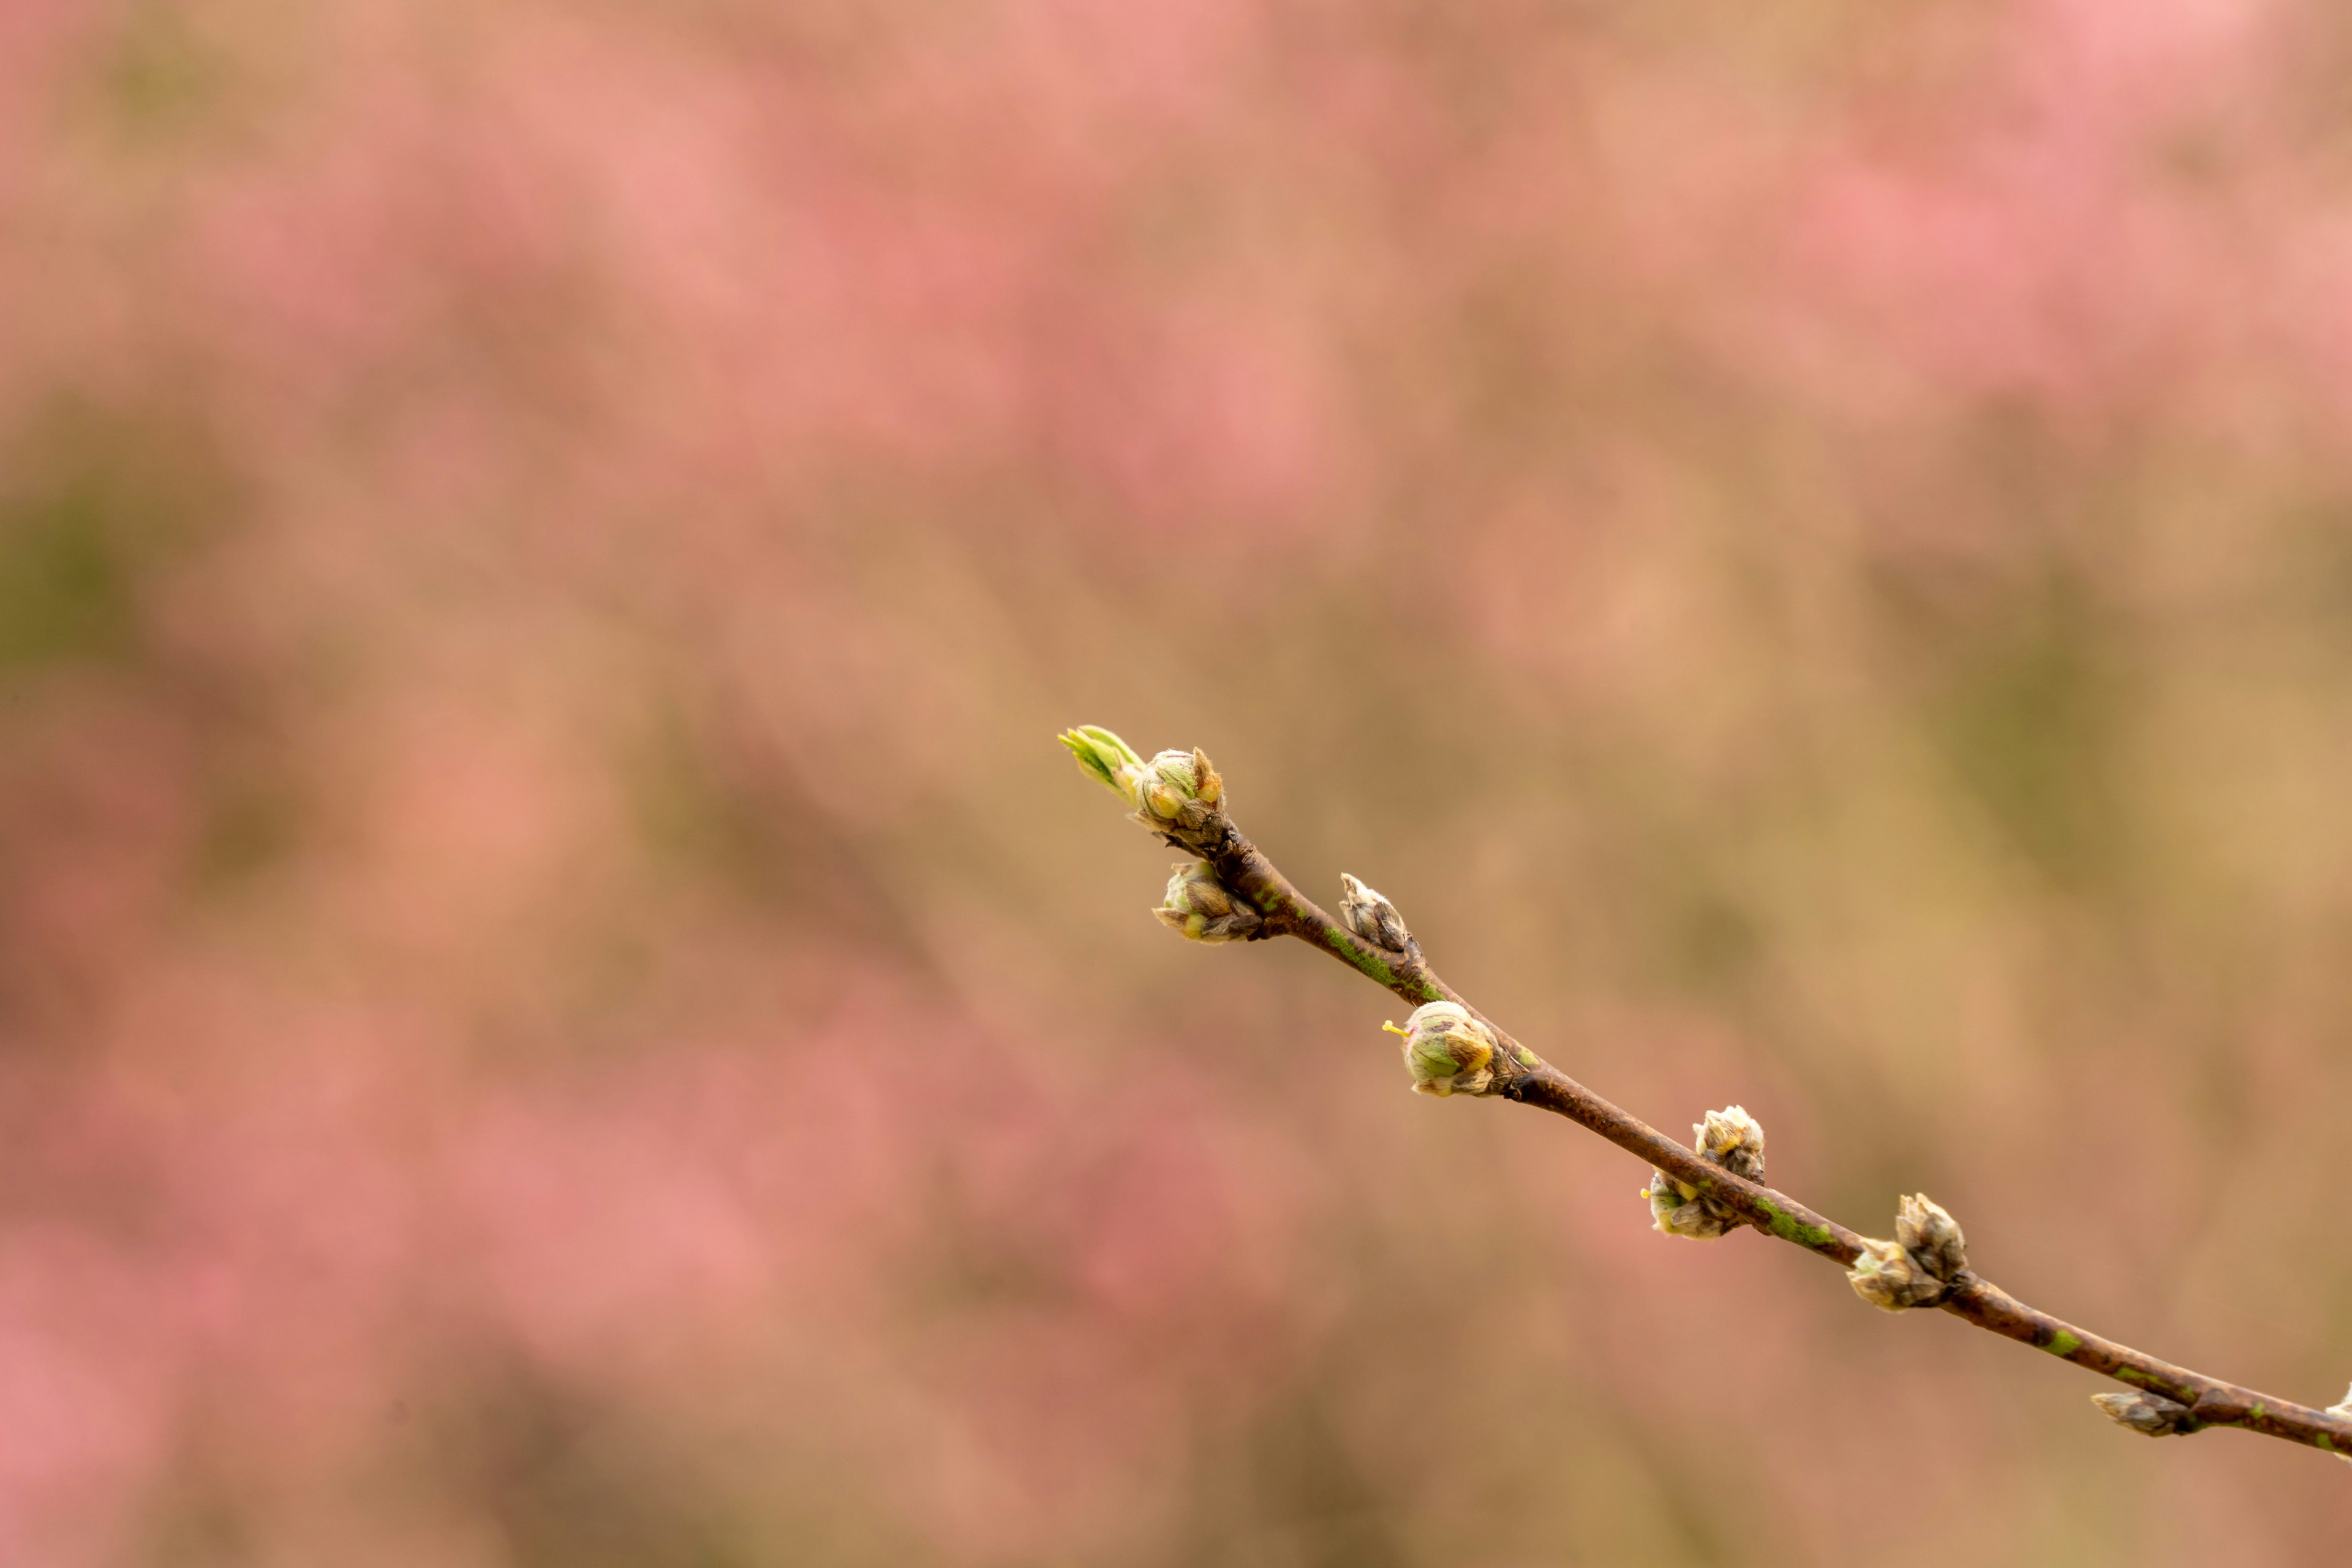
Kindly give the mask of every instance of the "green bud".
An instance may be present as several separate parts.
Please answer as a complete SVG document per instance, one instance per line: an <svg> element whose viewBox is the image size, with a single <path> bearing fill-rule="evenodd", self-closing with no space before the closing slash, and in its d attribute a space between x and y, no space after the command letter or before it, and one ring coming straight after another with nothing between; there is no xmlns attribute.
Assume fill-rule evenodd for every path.
<svg viewBox="0 0 2352 1568"><path fill-rule="evenodd" d="M1210 853L1227 833L1218 813L1224 797L1223 780L1202 751L1163 751L1146 762L1116 733L1091 724L1065 731L1058 738L1090 775L1119 794L1134 808L1132 819L1162 837L1196 853Z"/></svg>
<svg viewBox="0 0 2352 1568"><path fill-rule="evenodd" d="M1403 1037L1402 1053L1416 1091L1444 1097L1458 1092L1474 1095L1491 1093L1495 1076L1490 1067L1496 1044L1491 1030L1458 1004L1442 1001L1423 1005L1412 1014L1404 1029L1386 1023L1382 1028Z"/></svg>
<svg viewBox="0 0 2352 1568"><path fill-rule="evenodd" d="M1213 866L1203 861L1177 862L1164 892L1163 905L1153 911L1158 919L1190 940L1215 943L1249 938L1261 926L1261 917L1246 904L1233 898L1219 880Z"/></svg>
<svg viewBox="0 0 2352 1568"><path fill-rule="evenodd" d="M1066 731L1058 737L1085 770L1133 805L1139 804L1139 784L1146 766L1139 756L1118 734L1099 726L1087 725Z"/></svg>

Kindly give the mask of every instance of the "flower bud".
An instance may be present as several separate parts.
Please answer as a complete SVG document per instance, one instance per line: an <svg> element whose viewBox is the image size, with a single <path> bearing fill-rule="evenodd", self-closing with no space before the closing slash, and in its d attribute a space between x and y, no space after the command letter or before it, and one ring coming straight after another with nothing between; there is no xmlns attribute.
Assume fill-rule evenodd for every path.
<svg viewBox="0 0 2352 1568"><path fill-rule="evenodd" d="M1414 1080L1415 1091L1444 1097L1458 1092L1475 1095L1489 1093L1495 1076L1490 1067L1496 1044L1491 1030L1458 1004L1442 1001L1423 1005L1411 1015L1405 1028L1384 1023L1383 1029L1403 1037L1402 1054Z"/></svg>
<svg viewBox="0 0 2352 1568"><path fill-rule="evenodd" d="M1139 785L1146 766L1138 754L1117 734L1102 727L1088 725L1064 731L1058 738L1086 771L1121 795L1132 807L1139 802Z"/></svg>
<svg viewBox="0 0 2352 1568"><path fill-rule="evenodd" d="M1223 799L1223 781L1202 751L1163 751L1140 766L1135 797L1139 816L1155 829L1173 823L1193 827L1202 812L1186 810L1197 802L1199 807L1214 809Z"/></svg>
<svg viewBox="0 0 2352 1568"><path fill-rule="evenodd" d="M1849 1268L1849 1283L1863 1299L1888 1311L1937 1304L1958 1281L1967 1267L1962 1234L1954 1217L1923 1194L1911 1194L1900 1200L1895 1241L1864 1239L1864 1255Z"/></svg>
<svg viewBox="0 0 2352 1568"><path fill-rule="evenodd" d="M1639 1194L1648 1201L1654 1218L1654 1228L1664 1234L1690 1239L1714 1239L1723 1236L1741 1223L1737 1216L1702 1194L1699 1189L1654 1168L1651 1183Z"/></svg>
<svg viewBox="0 0 2352 1568"><path fill-rule="evenodd" d="M2200 1426L2189 1415L2189 1407L2165 1397L2144 1392L2109 1393L2090 1395L2091 1401L2114 1421L2145 1436L2154 1437L2192 1432Z"/></svg>
<svg viewBox="0 0 2352 1568"><path fill-rule="evenodd" d="M1412 940L1399 912L1389 900L1351 875L1343 873L1340 910L1343 923L1354 935L1391 951L1403 952Z"/></svg>
<svg viewBox="0 0 2352 1568"><path fill-rule="evenodd" d="M1962 1232L1951 1215L1923 1194L1911 1194L1901 1198L1896 1226L1896 1239L1922 1268L1934 1278L1948 1284L1955 1283L1968 1266Z"/></svg>
<svg viewBox="0 0 2352 1568"><path fill-rule="evenodd" d="M2348 1390L2346 1398L2337 1404L2327 1408L2326 1413L2352 1421L2352 1390ZM2336 1457L2347 1463L2352 1463L2352 1454L2338 1452Z"/></svg>
<svg viewBox="0 0 2352 1568"><path fill-rule="evenodd" d="M1654 1168L1651 1183L1639 1193L1650 1204L1655 1228L1664 1234L1693 1239L1714 1239L1746 1223L1736 1212L1696 1187ZM1759 1122L1736 1104L1720 1110L1709 1110L1701 1123L1694 1124L1695 1149L1703 1161L1749 1179L1760 1179L1764 1167L1764 1132Z"/></svg>
<svg viewBox="0 0 2352 1568"><path fill-rule="evenodd" d="M1940 1298L1944 1287L1917 1268L1908 1254L1897 1242L1864 1237L1863 1256L1848 1269L1849 1283L1860 1298L1886 1311L1898 1311L1928 1304Z"/></svg>
<svg viewBox="0 0 2352 1568"><path fill-rule="evenodd" d="M1697 1152L1707 1161L1750 1180L1760 1179L1764 1167L1764 1133L1761 1126L1738 1105L1706 1112L1703 1123L1694 1125Z"/></svg>
<svg viewBox="0 0 2352 1568"><path fill-rule="evenodd" d="M1221 884L1213 867L1205 861L1178 862L1165 890L1163 905L1152 911L1162 922L1191 940L1212 943L1247 939L1262 923L1261 917L1245 904L1234 900Z"/></svg>

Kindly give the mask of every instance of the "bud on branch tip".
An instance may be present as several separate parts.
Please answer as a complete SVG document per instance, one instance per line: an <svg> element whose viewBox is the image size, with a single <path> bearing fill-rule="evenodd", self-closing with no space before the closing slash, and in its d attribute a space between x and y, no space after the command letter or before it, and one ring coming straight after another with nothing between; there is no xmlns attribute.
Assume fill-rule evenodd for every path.
<svg viewBox="0 0 2352 1568"><path fill-rule="evenodd" d="M1091 724L1065 731L1058 738L1088 773L1113 790L1135 808L1132 820L1162 836L1200 835L1213 821L1223 800L1223 780L1202 751L1163 751L1146 762L1115 732Z"/></svg>
<svg viewBox="0 0 2352 1568"><path fill-rule="evenodd" d="M1130 805L1138 804L1138 782L1145 767L1139 756L1116 733L1099 726L1087 725L1064 731L1058 738L1085 770L1126 799Z"/></svg>
<svg viewBox="0 0 2352 1568"><path fill-rule="evenodd" d="M1409 1016L1405 1028L1385 1022L1382 1029L1403 1037L1402 1053L1416 1091L1444 1098L1455 1093L1480 1095L1491 1093L1495 1076L1490 1067L1496 1044L1492 1031L1458 1004L1442 1001L1423 1005Z"/></svg>

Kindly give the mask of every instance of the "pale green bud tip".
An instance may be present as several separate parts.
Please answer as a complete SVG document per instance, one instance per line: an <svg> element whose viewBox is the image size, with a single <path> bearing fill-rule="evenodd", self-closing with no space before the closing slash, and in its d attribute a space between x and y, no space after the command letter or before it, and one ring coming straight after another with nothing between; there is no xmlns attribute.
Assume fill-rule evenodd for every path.
<svg viewBox="0 0 2352 1568"><path fill-rule="evenodd" d="M1219 881L1213 867L1205 861L1177 862L1166 888L1162 906L1152 912L1160 921L1191 940L1213 943L1246 939L1262 925L1261 917L1245 904L1234 899Z"/></svg>
<svg viewBox="0 0 2352 1568"><path fill-rule="evenodd" d="M2347 1390L2347 1394L2343 1401L2327 1408L2327 1414L2352 1421L2352 1390ZM2339 1452L2336 1457L2348 1463L2352 1463L2352 1455Z"/></svg>
<svg viewBox="0 0 2352 1568"><path fill-rule="evenodd" d="M1139 755L1118 735L1100 726L1085 725L1061 733L1058 739L1089 773L1133 805L1138 801L1137 785L1144 766Z"/></svg>
<svg viewBox="0 0 2352 1568"><path fill-rule="evenodd" d="M1411 1015L1404 1028L1385 1023L1382 1028L1403 1037L1402 1053L1416 1091L1442 1097L1456 1093L1478 1095L1491 1093L1495 1077L1491 1067L1496 1043L1491 1030L1456 1003L1437 1002L1423 1005Z"/></svg>
<svg viewBox="0 0 2352 1568"><path fill-rule="evenodd" d="M2190 1417L2189 1407L2163 1396L2145 1392L2094 1394L2091 1399L2112 1421L2152 1438L2196 1430L2197 1423Z"/></svg>

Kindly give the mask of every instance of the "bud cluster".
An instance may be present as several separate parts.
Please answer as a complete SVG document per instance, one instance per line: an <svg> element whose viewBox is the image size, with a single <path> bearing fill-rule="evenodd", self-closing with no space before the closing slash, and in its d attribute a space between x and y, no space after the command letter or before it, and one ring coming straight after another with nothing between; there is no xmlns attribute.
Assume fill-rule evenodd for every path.
<svg viewBox="0 0 2352 1568"><path fill-rule="evenodd" d="M1651 1183L1639 1193L1650 1205L1655 1229L1664 1234L1693 1239L1717 1239L1745 1222L1737 1213L1698 1187L1654 1168ZM1709 1110L1701 1123L1694 1124L1695 1147L1701 1160L1751 1181L1760 1179L1764 1170L1764 1132L1759 1122L1736 1104L1720 1110Z"/></svg>
<svg viewBox="0 0 2352 1568"><path fill-rule="evenodd" d="M1458 1004L1442 1001L1425 1004L1412 1013L1404 1028L1387 1022L1382 1028L1403 1037L1402 1053L1417 1092L1444 1097L1457 1093L1482 1095L1493 1092L1495 1075L1491 1067L1496 1044L1492 1030Z"/></svg>
<svg viewBox="0 0 2352 1568"><path fill-rule="evenodd" d="M1412 941L1400 913L1387 898L1351 875L1342 873L1341 921L1349 931L1360 938L1392 952L1405 952Z"/></svg>
<svg viewBox="0 0 2352 1568"><path fill-rule="evenodd" d="M1860 1297L1885 1310L1896 1311L1939 1303L1959 1281L1968 1268L1963 1234L1952 1215L1924 1194L1913 1194L1900 1200L1895 1241L1864 1239L1864 1255L1849 1268L1848 1280Z"/></svg>
<svg viewBox="0 0 2352 1568"><path fill-rule="evenodd" d="M1152 911L1159 920L1189 940L1213 943L1251 939L1262 926L1261 917L1245 904L1236 901L1219 881L1214 868L1205 861L1177 862L1165 889L1162 906Z"/></svg>
<svg viewBox="0 0 2352 1568"><path fill-rule="evenodd" d="M1134 809L1131 819L1162 836L1181 838L1206 831L1223 802L1223 782L1202 752L1169 750L1144 760L1116 733L1099 726L1082 726L1062 733L1059 738L1085 770L1120 795Z"/></svg>

